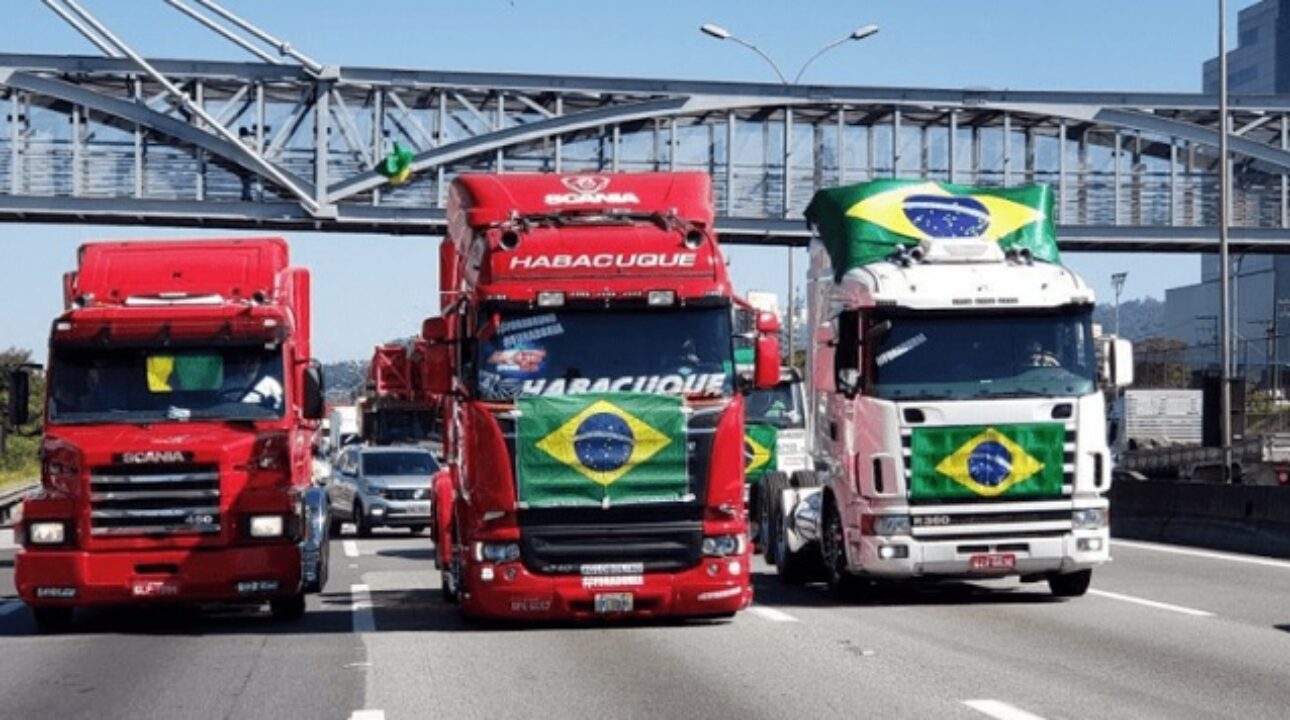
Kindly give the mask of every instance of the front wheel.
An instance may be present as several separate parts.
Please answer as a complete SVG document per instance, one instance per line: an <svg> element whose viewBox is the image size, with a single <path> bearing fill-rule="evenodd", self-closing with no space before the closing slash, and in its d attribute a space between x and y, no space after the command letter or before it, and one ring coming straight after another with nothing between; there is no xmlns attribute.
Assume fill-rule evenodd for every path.
<svg viewBox="0 0 1290 720"><path fill-rule="evenodd" d="M849 570L845 547L845 534L840 514L833 501L826 498L824 504L824 515L821 533L821 555L827 582L831 591L844 598L849 598L858 594L866 584L862 578L858 577Z"/></svg>
<svg viewBox="0 0 1290 720"><path fill-rule="evenodd" d="M292 621L299 620L306 612L306 600L304 592L282 598L276 598L270 601L270 609L272 617L279 621Z"/></svg>
<svg viewBox="0 0 1290 720"><path fill-rule="evenodd" d="M1052 594L1057 597L1079 597L1085 595L1090 585L1092 570L1088 569L1067 574L1056 574L1048 576L1048 583Z"/></svg>
<svg viewBox="0 0 1290 720"><path fill-rule="evenodd" d="M355 526L355 534L361 538L369 538L372 534L372 527L365 513L361 503L356 503L353 508L352 512L353 516L353 522Z"/></svg>
<svg viewBox="0 0 1290 720"><path fill-rule="evenodd" d="M37 630L42 633L57 633L66 631L71 627L75 608L63 606L47 606L45 607L33 607L31 610Z"/></svg>
<svg viewBox="0 0 1290 720"><path fill-rule="evenodd" d="M788 486L788 478L784 473L775 471L764 474L758 484L759 508L758 531L761 538L762 552L767 563L771 565L777 565L778 538L782 520L782 490Z"/></svg>

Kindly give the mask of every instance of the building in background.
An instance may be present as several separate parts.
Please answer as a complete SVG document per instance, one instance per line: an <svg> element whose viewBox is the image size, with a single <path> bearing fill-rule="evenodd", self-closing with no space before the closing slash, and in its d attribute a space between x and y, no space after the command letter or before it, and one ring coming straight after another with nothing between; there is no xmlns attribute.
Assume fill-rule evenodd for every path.
<svg viewBox="0 0 1290 720"><path fill-rule="evenodd" d="M1234 359L1238 374L1266 383L1270 378L1268 367L1275 362L1283 366L1290 358L1290 256L1232 255L1233 333L1236 341ZM1290 0L1261 0L1238 12L1237 46L1228 52L1229 93L1238 94L1290 93ZM1166 336L1189 345L1186 362L1193 370L1218 369L1218 308L1219 272L1217 255L1202 255L1201 260L1201 283L1166 290ZM1202 72L1204 93L1218 93L1218 57L1205 61ZM1273 332L1281 337L1274 345L1271 338ZM1239 201L1234 198L1234 211L1240 212Z"/></svg>
<svg viewBox="0 0 1290 720"><path fill-rule="evenodd" d="M1237 46L1228 52L1228 69L1229 91L1233 93L1290 93L1290 0L1261 0L1239 12L1237 26ZM1203 66L1203 92L1218 93L1218 57L1206 61Z"/></svg>

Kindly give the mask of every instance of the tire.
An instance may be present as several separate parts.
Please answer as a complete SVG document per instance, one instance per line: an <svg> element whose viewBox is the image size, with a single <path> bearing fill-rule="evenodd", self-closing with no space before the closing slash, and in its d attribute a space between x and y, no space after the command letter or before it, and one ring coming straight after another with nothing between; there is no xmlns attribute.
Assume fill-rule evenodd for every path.
<svg viewBox="0 0 1290 720"><path fill-rule="evenodd" d="M429 525L414 525L409 527L409 529L412 535L417 535L426 533L429 528Z"/></svg>
<svg viewBox="0 0 1290 720"><path fill-rule="evenodd" d="M824 501L820 545L821 560L826 582L833 593L843 599L855 599L869 584L862 578L850 572L845 549L845 536L840 514L832 500L826 497Z"/></svg>
<svg viewBox="0 0 1290 720"><path fill-rule="evenodd" d="M814 557L818 552L814 543L810 543L795 551L790 548L784 526L784 518L782 510L782 495L778 495L773 502L775 511L771 521L774 552L776 557L778 574L782 583L793 586L803 585L810 580L815 568Z"/></svg>
<svg viewBox="0 0 1290 720"><path fill-rule="evenodd" d="M452 550L453 554L449 561L449 566L440 570L441 598L447 604L458 604L460 600L459 573L457 575L458 580L454 581L453 576L457 571L458 562L455 555L456 550ZM451 537L456 538L456 530L454 525L450 532Z"/></svg>
<svg viewBox="0 0 1290 720"><path fill-rule="evenodd" d="M789 485L795 488L804 488L819 487L822 485L819 475L815 472L811 470L799 470L793 472Z"/></svg>
<svg viewBox="0 0 1290 720"><path fill-rule="evenodd" d="M357 502L353 507L352 513L353 515L353 522L355 526L355 534L361 538L370 538L372 535L372 527L369 520L365 514L361 502Z"/></svg>
<svg viewBox="0 0 1290 720"><path fill-rule="evenodd" d="M279 598L275 598L270 601L270 611L273 618L279 621L296 621L304 616L306 609L306 596L302 592L295 595Z"/></svg>
<svg viewBox="0 0 1290 720"><path fill-rule="evenodd" d="M65 606L31 607L33 618L38 631L42 633L50 634L64 632L71 628L74 615L74 608Z"/></svg>
<svg viewBox="0 0 1290 720"><path fill-rule="evenodd" d="M788 479L783 472L771 472L765 474L759 482L760 507L759 530L762 540L762 552L767 563L774 566L777 562L777 533L780 526L778 518L782 516L782 490L787 487Z"/></svg>
<svg viewBox="0 0 1290 720"><path fill-rule="evenodd" d="M329 532L321 544L319 553L318 566L315 574L316 580L306 585L305 590L306 593L321 593L324 589L327 583L329 575L330 553L330 542L331 536Z"/></svg>
<svg viewBox="0 0 1290 720"><path fill-rule="evenodd" d="M1048 583L1052 594L1057 597L1079 597L1085 595L1091 583L1092 569L1088 569L1067 574L1053 574L1048 577Z"/></svg>
<svg viewBox="0 0 1290 720"><path fill-rule="evenodd" d="M328 519L329 537L340 537L342 533L343 520L335 514L329 509L328 514Z"/></svg>

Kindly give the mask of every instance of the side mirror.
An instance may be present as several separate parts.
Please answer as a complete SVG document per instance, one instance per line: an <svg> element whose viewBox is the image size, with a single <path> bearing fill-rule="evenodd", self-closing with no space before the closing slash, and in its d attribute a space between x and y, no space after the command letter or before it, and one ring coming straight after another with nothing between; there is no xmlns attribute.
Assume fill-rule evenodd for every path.
<svg viewBox="0 0 1290 720"><path fill-rule="evenodd" d="M325 404L323 392L324 383L322 367L316 360L311 360L309 365L303 373L302 413L305 419L316 420L322 419L325 413Z"/></svg>
<svg viewBox="0 0 1290 720"><path fill-rule="evenodd" d="M767 389L775 387L779 383L780 373L779 320L772 312L758 312L756 324L758 334L755 343L754 370L753 384L758 389Z"/></svg>
<svg viewBox="0 0 1290 720"><path fill-rule="evenodd" d="M7 415L10 425L15 428L25 424L30 420L29 406L30 396L30 377L25 369L11 369L9 373L9 389Z"/></svg>
<svg viewBox="0 0 1290 720"><path fill-rule="evenodd" d="M1116 337L1111 341L1111 354L1109 360L1109 381L1112 387L1121 388L1130 386L1134 380L1134 367L1132 342L1126 339Z"/></svg>
<svg viewBox="0 0 1290 720"><path fill-rule="evenodd" d="M447 319L440 317L430 317L423 322L421 335L423 342L420 361L421 386L425 393L432 395L447 395L453 390L452 349L452 329Z"/></svg>
<svg viewBox="0 0 1290 720"><path fill-rule="evenodd" d="M758 389L768 389L773 388L778 384L780 376L780 350L778 337L774 335L763 335L757 338L755 350L754 385Z"/></svg>

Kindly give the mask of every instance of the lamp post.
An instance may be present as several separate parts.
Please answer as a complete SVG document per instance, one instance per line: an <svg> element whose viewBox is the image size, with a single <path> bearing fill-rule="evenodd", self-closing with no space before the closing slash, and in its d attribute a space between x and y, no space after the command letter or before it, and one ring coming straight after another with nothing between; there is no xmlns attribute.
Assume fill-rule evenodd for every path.
<svg viewBox="0 0 1290 720"><path fill-rule="evenodd" d="M1230 255L1228 227L1230 208L1230 184L1231 180L1228 149L1228 67L1226 45L1227 15L1227 0L1218 0L1219 114L1219 164L1220 176L1218 221L1219 226L1220 322L1221 331L1220 374L1220 430L1224 464L1222 475L1224 482L1231 482L1232 450L1231 402L1232 362L1232 323L1230 304Z"/></svg>
<svg viewBox="0 0 1290 720"><path fill-rule="evenodd" d="M871 24L860 26L847 35L824 45L802 64L791 82L773 58L755 45L735 35L723 27L713 23L705 23L700 28L701 32L718 40L728 40L751 50L768 63L782 84L787 86L797 84L808 67L817 59L830 50L848 42L864 40L880 31L877 25ZM791 363L795 335L793 326L794 318L793 314L795 293L793 248L788 246L788 303L789 355ZM785 187L789 182L788 149L792 144L791 132L786 130L784 141L786 150L785 155ZM784 211L786 215L788 211L786 199Z"/></svg>
<svg viewBox="0 0 1290 720"><path fill-rule="evenodd" d="M1120 337L1120 299L1124 284L1127 277L1127 272L1121 272L1112 274L1111 278L1114 290L1114 314L1115 336Z"/></svg>

